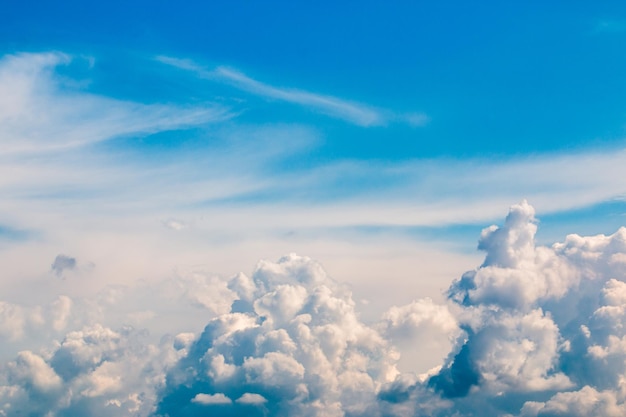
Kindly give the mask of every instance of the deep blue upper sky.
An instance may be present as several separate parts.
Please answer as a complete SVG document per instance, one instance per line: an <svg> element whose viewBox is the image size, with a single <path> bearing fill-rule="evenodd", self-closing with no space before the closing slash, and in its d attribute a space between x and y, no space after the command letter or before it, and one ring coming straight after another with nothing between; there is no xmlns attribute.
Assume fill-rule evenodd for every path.
<svg viewBox="0 0 626 417"><path fill-rule="evenodd" d="M309 120L331 137L320 151L322 158L400 158L520 154L621 144L626 120L626 53L626 7L620 2L551 2L395 2L391 5L372 1L295 3L283 1L261 2L189 2L182 4L167 1L47 2L22 2L6 4L0 18L0 44L4 52L54 50L94 56L98 63L96 70L103 74L91 86L113 96L147 101L211 99L217 87L206 83L164 81L161 73L152 81L150 71L158 71L149 60L157 54L191 59L206 67L224 65L235 68L253 78L275 86L291 87L346 99L399 112L425 112L431 121L421 129L399 124L392 129L376 128L364 129L289 108L247 111L244 120L252 122L264 121L287 122Z"/></svg>

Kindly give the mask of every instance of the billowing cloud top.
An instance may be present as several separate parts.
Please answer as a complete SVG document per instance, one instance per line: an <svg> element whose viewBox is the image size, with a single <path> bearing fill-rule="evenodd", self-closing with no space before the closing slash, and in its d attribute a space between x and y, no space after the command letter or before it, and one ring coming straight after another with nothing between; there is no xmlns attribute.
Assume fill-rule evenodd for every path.
<svg viewBox="0 0 626 417"><path fill-rule="evenodd" d="M0 415L97 416L159 416L234 415L267 416L626 416L626 228L610 236L581 237L575 234L550 247L536 246L534 239L537 228L533 207L524 202L512 207L503 225L484 229L478 247L486 252L484 263L452 283L448 291L449 302L441 305L419 298L407 305L391 307L375 324L362 321L349 290L329 277L318 263L306 257L287 255L277 262L261 261L250 276L239 274L228 280L202 280L203 298L226 300L227 305L206 310L208 323L200 334L186 333L163 337L158 344L149 343L144 332L130 327L111 329L93 320L75 320L81 310L67 296L48 309L58 335L64 330L66 335L36 351L24 350L1 368ZM0 305L0 336L17 339L44 326L48 315L41 310L5 303ZM425 373L398 371L398 362L433 350L443 351L442 360Z"/></svg>

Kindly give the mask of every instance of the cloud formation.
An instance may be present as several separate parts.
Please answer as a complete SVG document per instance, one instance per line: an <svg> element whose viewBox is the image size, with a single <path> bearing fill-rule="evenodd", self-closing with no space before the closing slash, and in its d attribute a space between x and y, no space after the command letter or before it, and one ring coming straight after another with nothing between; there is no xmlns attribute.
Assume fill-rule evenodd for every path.
<svg viewBox="0 0 626 417"><path fill-rule="evenodd" d="M218 415L249 413L253 415L341 415L345 409L355 413L364 413L375 404L374 392L384 383L389 382L398 374L394 364L397 355L376 330L360 321L349 292L330 279L318 264L307 258L290 255L274 263L261 261L251 278L241 274L232 279L229 286L238 296L230 314L220 316L211 321L180 363L168 373L167 384L158 408L157 414L187 416L196 415L203 410ZM216 404L216 397L223 400Z"/></svg>
<svg viewBox="0 0 626 417"><path fill-rule="evenodd" d="M466 273L450 287L449 294L451 299L463 308L458 319L464 334L439 372L428 379L426 386L451 402L451 409L458 409L464 415L494 415L552 416L563 415L620 415L624 413L624 355L616 347L623 336L622 325L610 314L609 323L597 324L607 318L604 311L615 311L615 304L619 304L626 263L626 228L610 236L596 236L585 238L575 235L568 236L565 242L548 247L535 247L534 236L537 229L533 207L523 202L512 207L503 226L492 226L483 231L478 247L486 251L485 262L477 269ZM607 367L605 352L618 355L612 367ZM417 385L412 388L418 393L424 388Z"/></svg>
<svg viewBox="0 0 626 417"><path fill-rule="evenodd" d="M212 121L223 120L229 117L226 109L215 106L184 108L158 104L142 104L108 98L92 94L64 85L54 71L56 67L70 64L73 58L67 54L51 52L38 54L30 53L6 55L0 59L0 88L3 92L0 102L0 151L6 153L40 152L44 150L63 149L97 142L125 134L151 133L202 124Z"/></svg>
<svg viewBox="0 0 626 417"><path fill-rule="evenodd" d="M376 322L363 322L349 289L328 276L318 262L291 253L277 262L261 261L250 276L240 273L226 281L194 275L174 283L185 303L194 300L209 320L202 332L166 335L158 342L150 341L145 331L125 325L116 329L98 323L102 316L92 316L91 322L75 321L82 308L66 296L45 310L54 312L53 327L66 335L40 349L24 349L2 367L0 386L0 415L35 414L57 416L84 414L96 416L194 416L204 412L212 415L335 416L516 416L622 416L626 411L626 227L613 234L584 237L570 234L564 241L545 248L534 243L537 226L533 207L524 201L512 207L503 225L484 228L478 246L486 253L482 264L454 281L448 290L449 304L438 304L429 299L418 299L406 305L393 306ZM3 304L3 337L16 339L44 325L42 310ZM430 356L432 369L421 374L413 357ZM118 298L116 303L134 303L135 297Z"/></svg>
<svg viewBox="0 0 626 417"><path fill-rule="evenodd" d="M390 111L381 109L377 109L370 106L326 95L296 89L276 87L256 80L235 69L220 66L213 70L208 70L189 60L165 56L159 56L155 59L162 63L193 72L200 77L227 83L240 90L268 99L277 100L302 106L332 117L344 120L353 124L366 127L384 125L391 121L400 121L415 127L423 126L429 122L429 117L423 113L411 113L404 115L397 115Z"/></svg>

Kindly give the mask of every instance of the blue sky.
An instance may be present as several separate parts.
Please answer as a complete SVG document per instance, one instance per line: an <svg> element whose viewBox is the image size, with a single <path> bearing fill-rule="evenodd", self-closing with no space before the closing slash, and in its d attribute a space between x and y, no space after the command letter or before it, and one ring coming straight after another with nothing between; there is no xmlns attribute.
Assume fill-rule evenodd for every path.
<svg viewBox="0 0 626 417"><path fill-rule="evenodd" d="M596 332L602 312L622 298L623 230L612 236L625 222L626 162L626 7L620 2L393 2L192 2L22 2L5 5L0 16L0 259L5 277L0 282L0 361L12 377L0 383L1 414L6 392L21 392L28 401L31 370L50 398L66 389L98 400L111 391L115 366L141 369L114 361L86 367L82 378L69 377L62 358L83 337L124 343L125 360L144 364L131 341L145 336L152 352L167 356L159 377L173 378L209 339L201 331L208 321L224 331L211 366L229 356L231 329L242 325L241 341L261 331L252 314L270 318L263 329L276 338L294 330L285 318L290 311L307 311L326 290L336 305L346 308L329 319L343 336L358 328L357 347L336 362L349 369L359 351L375 356L367 377L376 394L443 401L458 367L474 365L462 387L481 386L477 396L454 404L463 412L488 403L492 415L542 415L572 398L598 395L623 410L626 399L566 367L577 354L601 359L618 353L605 339L570 333L573 328ZM196 392L169 386L143 388L154 394L140 413L150 415L150 400L164 410L180 408L183 416L216 404L291 414L309 411L281 408L280 393L221 388L216 378L186 381ZM553 351L524 357L541 369L535 373L522 369L515 375L480 355L514 350L521 339ZM228 379L280 357L295 379L307 359L278 350L247 352L250 369L233 359ZM586 290L596 293L589 317L573 317L567 303L580 303ZM65 411L61 401L54 406L59 417L103 405L82 398ZM497 408L498 389L521 401L531 399L524 409ZM401 412L368 397L372 415ZM342 407L359 402L350 393L339 399L319 388ZM418 352L413 347L430 337L434 342ZM571 393L571 397L549 397L547 391ZM113 405L131 401L107 396ZM511 346L495 343L499 333ZM523 396L540 385L542 393Z"/></svg>
<svg viewBox="0 0 626 417"><path fill-rule="evenodd" d="M149 61L158 54L193 60L208 68L223 66L235 68L260 82L334 96L399 113L423 112L431 119L426 127L415 130L394 122L388 129L354 130L348 125L311 117L310 112L272 107L272 118L280 122L306 122L318 124L330 137L321 153L323 158L403 159L441 156L514 155L541 152L619 146L623 133L623 84L621 80L626 60L620 52L624 34L623 11L617 1L595 5L576 3L546 5L531 3L502 5L492 1L470 6L445 1L436 5L402 1L389 8L375 2L344 3L340 6L322 2L306 6L280 2L258 4L210 2L204 5L190 4L174 7L170 3L114 2L87 5L80 2L66 2L62 5L23 2L11 5L3 15L0 35L4 52L54 50L95 57L98 64L90 74L92 91L142 101L166 101L213 100L218 86L191 80L189 74L175 74L156 67ZM268 122L267 110L262 107L248 110L242 120ZM358 135L360 146L354 146L354 137Z"/></svg>

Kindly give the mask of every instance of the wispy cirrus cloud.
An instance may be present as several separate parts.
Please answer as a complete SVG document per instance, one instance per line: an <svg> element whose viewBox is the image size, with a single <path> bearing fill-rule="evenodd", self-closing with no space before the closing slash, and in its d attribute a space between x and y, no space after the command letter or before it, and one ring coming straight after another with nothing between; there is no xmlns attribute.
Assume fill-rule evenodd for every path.
<svg viewBox="0 0 626 417"><path fill-rule="evenodd" d="M269 99L282 101L302 106L313 110L331 117L337 118L364 127L385 125L391 122L403 122L413 126L422 126L429 122L429 118L426 114L418 112L405 114L396 114L389 110L377 108L364 104L298 89L277 87L258 81L235 69L222 66L209 70L190 60L164 56L159 56L155 59L160 62L177 68L194 72L198 77L225 83L248 93Z"/></svg>
<svg viewBox="0 0 626 417"><path fill-rule="evenodd" d="M372 126L385 124L386 118L383 111L330 96L322 95L301 90L280 88L269 85L253 79L238 71L227 67L218 67L215 71L216 75L240 89L256 95L300 105L314 109L328 115L349 121L358 125L365 126Z"/></svg>
<svg viewBox="0 0 626 417"><path fill-rule="evenodd" d="M61 88L54 68L69 64L73 58L67 54L55 52L43 53L23 53L4 56L0 61L0 135L0 152L5 155L17 152L36 152L46 150L69 148L93 143L128 134L147 134L199 125L211 122L222 121L231 117L227 108L215 105L184 107L161 104L146 104L120 100L93 94L77 89Z"/></svg>

